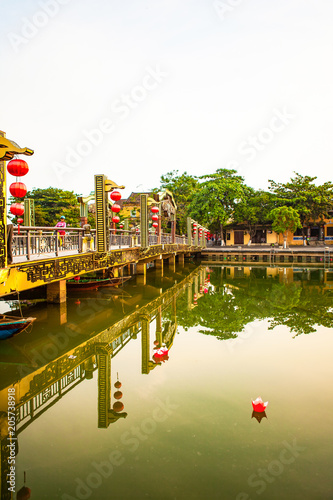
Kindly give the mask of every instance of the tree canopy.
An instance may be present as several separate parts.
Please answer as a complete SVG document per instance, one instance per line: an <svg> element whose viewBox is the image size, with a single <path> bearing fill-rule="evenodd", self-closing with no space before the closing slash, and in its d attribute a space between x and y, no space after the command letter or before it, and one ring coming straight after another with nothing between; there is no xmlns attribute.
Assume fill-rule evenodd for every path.
<svg viewBox="0 0 333 500"><path fill-rule="evenodd" d="M61 215L65 216L66 220L67 226L79 227L80 221L79 205L77 199L77 195L72 191L63 190L59 188L48 187L44 189L36 188L27 192L26 197L34 200L35 210L35 226L54 226L58 221ZM11 198L13 200L21 202L23 200Z"/></svg>
<svg viewBox="0 0 333 500"><path fill-rule="evenodd" d="M189 207L189 212L192 218L199 221L202 225L209 226L211 230L219 230L223 236L223 228L230 220L237 204L244 196L244 179L237 175L237 170L217 169L216 173L199 177L203 181L193 195L191 203Z"/></svg>

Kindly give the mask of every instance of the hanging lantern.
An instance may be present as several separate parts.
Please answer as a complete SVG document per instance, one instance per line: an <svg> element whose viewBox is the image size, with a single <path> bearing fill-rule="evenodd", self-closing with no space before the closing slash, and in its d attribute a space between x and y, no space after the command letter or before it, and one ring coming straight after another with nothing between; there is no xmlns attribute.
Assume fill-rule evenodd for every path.
<svg viewBox="0 0 333 500"><path fill-rule="evenodd" d="M122 224L120 224L119 228L120 226L120 229L123 229L124 225Z"/></svg>
<svg viewBox="0 0 333 500"><path fill-rule="evenodd" d="M121 193L117 191L112 191L110 195L111 200L115 201L119 201L121 198Z"/></svg>
<svg viewBox="0 0 333 500"><path fill-rule="evenodd" d="M18 216L23 215L24 211L24 206L22 204L18 203L13 203L10 207L10 212L14 215Z"/></svg>
<svg viewBox="0 0 333 500"><path fill-rule="evenodd" d="M19 159L14 159L7 163L7 170L9 174L19 177L27 174L29 170L28 164L23 160Z"/></svg>
<svg viewBox="0 0 333 500"><path fill-rule="evenodd" d="M118 401L113 404L113 410L116 412L121 412L124 408L124 404L120 401Z"/></svg>
<svg viewBox="0 0 333 500"><path fill-rule="evenodd" d="M154 214L157 214L159 212L159 208L157 206L153 206L152 205L151 210Z"/></svg>
<svg viewBox="0 0 333 500"><path fill-rule="evenodd" d="M154 214L153 216L152 214L152 220L154 221L158 221L158 217L159 219L158 215Z"/></svg>
<svg viewBox="0 0 333 500"><path fill-rule="evenodd" d="M20 198L25 196L27 192L27 189L25 184L21 182L15 182L10 185L9 190L12 196Z"/></svg>
<svg viewBox="0 0 333 500"><path fill-rule="evenodd" d="M120 381L116 381L118 382L115 382L114 387L118 389L122 386L121 382Z"/></svg>
<svg viewBox="0 0 333 500"><path fill-rule="evenodd" d="M112 222L117 223L121 222L120 221L120 220L119 216L116 215L112 217Z"/></svg>
<svg viewBox="0 0 333 500"><path fill-rule="evenodd" d="M18 226L18 234L20 234L20 224L24 223L23 222L23 219L22 218L18 218L17 220Z"/></svg>
<svg viewBox="0 0 333 500"><path fill-rule="evenodd" d="M156 222L155 222L151 225L155 228L159 227L158 226L158 223Z"/></svg>
<svg viewBox="0 0 333 500"><path fill-rule="evenodd" d="M114 203L111 208L112 212L116 213L120 212L121 208L118 204Z"/></svg>
<svg viewBox="0 0 333 500"><path fill-rule="evenodd" d="M118 400L122 398L123 394L121 391L116 391L114 394L114 398Z"/></svg>
<svg viewBox="0 0 333 500"><path fill-rule="evenodd" d="M197 226L197 224L195 223L193 223L193 228L196 228Z"/></svg>
<svg viewBox="0 0 333 500"><path fill-rule="evenodd" d="M76 282L80 281L80 276L75 276L74 279Z"/></svg>

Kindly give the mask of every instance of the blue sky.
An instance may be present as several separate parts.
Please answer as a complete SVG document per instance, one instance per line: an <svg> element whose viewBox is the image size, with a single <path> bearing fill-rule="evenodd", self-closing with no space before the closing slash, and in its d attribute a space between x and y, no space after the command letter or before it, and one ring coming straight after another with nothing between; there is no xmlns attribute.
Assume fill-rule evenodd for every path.
<svg viewBox="0 0 333 500"><path fill-rule="evenodd" d="M218 168L236 168L254 188L266 188L268 179L287 181L295 170L304 175L317 175L319 183L330 179L333 150L332 75L333 3L329 0L122 0L3 0L0 5L1 55L2 64L0 129L20 145L34 148L35 155L27 159L31 170L24 180L28 188L55 186L86 195L94 188L94 174L103 173L116 182L126 186L124 195L158 186L161 175L172 170L198 175L212 173Z"/></svg>

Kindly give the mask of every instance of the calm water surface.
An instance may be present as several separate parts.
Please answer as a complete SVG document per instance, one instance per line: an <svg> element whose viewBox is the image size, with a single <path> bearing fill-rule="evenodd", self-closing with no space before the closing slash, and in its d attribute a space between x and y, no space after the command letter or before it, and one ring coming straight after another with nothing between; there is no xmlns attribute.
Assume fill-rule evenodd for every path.
<svg viewBox="0 0 333 500"><path fill-rule="evenodd" d="M2 499L9 499L4 480L6 472L7 417L6 413L8 388L15 388L17 429L16 491L23 486L24 470L32 499L66 500L81 499L161 499L166 500L245 499L333 499L332 461L333 405L332 395L333 309L333 271L299 269L228 267L198 267L189 263L175 272L165 271L163 277L153 269L149 270L146 286L133 279L121 289L71 294L65 308L44 303L24 304L23 314L37 317L33 329L0 344L0 371ZM251 400L259 396L269 403L264 414L253 414ZM154 353L163 341L169 348L168 358L155 358ZM8 304L2 303L2 310L8 310Z"/></svg>

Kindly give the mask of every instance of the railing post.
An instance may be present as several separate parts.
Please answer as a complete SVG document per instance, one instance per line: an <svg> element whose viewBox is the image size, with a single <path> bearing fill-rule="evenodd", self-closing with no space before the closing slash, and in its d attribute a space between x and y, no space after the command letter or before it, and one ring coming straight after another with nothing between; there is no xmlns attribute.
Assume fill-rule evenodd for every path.
<svg viewBox="0 0 333 500"><path fill-rule="evenodd" d="M30 231L28 228L27 233L27 260L30 260L31 256L31 250L30 246L31 244L30 237Z"/></svg>
<svg viewBox="0 0 333 500"><path fill-rule="evenodd" d="M56 230L55 232L55 255L58 256L58 244L59 240L58 239L58 234Z"/></svg>

